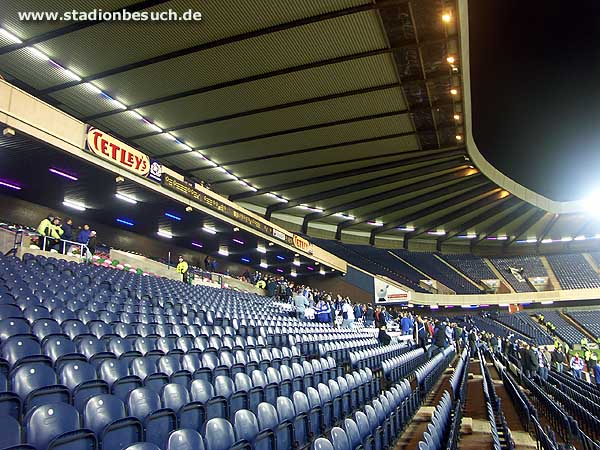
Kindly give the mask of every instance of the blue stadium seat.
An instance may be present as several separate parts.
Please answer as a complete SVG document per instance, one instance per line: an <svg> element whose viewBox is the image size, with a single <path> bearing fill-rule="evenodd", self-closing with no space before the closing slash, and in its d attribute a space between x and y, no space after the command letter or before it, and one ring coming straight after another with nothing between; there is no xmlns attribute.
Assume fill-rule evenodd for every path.
<svg viewBox="0 0 600 450"><path fill-rule="evenodd" d="M236 439L232 425L226 420L222 418L213 418L206 423L205 444L206 450L229 450L235 443Z"/></svg>
<svg viewBox="0 0 600 450"><path fill-rule="evenodd" d="M83 413L84 427L93 431L96 435L102 447L106 449L121 449L127 446L140 441L143 439L143 427L141 423L138 419L132 417L128 417L126 411L124 403L117 397L113 395L102 394L90 398L87 402Z"/></svg>
<svg viewBox="0 0 600 450"><path fill-rule="evenodd" d="M127 402L129 413L140 420L144 425L146 441L152 442L158 446L164 447L167 441L169 433L175 429L177 425L177 415L171 410L166 408L162 408L159 396L156 392L144 387L145 388L138 388L130 392Z"/></svg>
<svg viewBox="0 0 600 450"><path fill-rule="evenodd" d="M334 450L334 447L333 447L331 442L325 438L317 438L313 443L312 449L315 450Z"/></svg>
<svg viewBox="0 0 600 450"><path fill-rule="evenodd" d="M187 429L180 429L171 433L168 439L166 450L205 450L204 443L202 436L196 431L191 429Z"/></svg>
<svg viewBox="0 0 600 450"><path fill-rule="evenodd" d="M60 383L70 389L72 396L73 404L78 411L83 411L85 405L88 399L96 395L105 394L109 394L109 386L105 381L97 379L97 375L94 367L90 364L86 362L74 361L67 361L59 368L59 377Z"/></svg>
<svg viewBox="0 0 600 450"><path fill-rule="evenodd" d="M58 384L57 376L54 371L46 365L37 363L26 363L11 371L11 385L14 391L21 399L23 403L25 412L35 407L43 404L61 402L70 403L70 393L67 387Z"/></svg>
<svg viewBox="0 0 600 450"><path fill-rule="evenodd" d="M97 448L97 442L95 434L89 430L81 429L79 414L74 407L64 403L53 403L43 405L31 410L24 419L26 438L26 442L39 450L47 449L49 450L61 448L78 450L82 449L93 450Z"/></svg>

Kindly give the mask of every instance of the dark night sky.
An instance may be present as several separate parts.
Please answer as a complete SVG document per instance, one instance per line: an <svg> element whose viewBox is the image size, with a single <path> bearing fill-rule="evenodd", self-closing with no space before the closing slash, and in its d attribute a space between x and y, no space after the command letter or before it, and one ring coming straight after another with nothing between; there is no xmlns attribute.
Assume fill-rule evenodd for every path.
<svg viewBox="0 0 600 450"><path fill-rule="evenodd" d="M470 51L474 138L482 154L497 168L524 186L555 200L576 200L600 189L600 0L470 0Z"/></svg>

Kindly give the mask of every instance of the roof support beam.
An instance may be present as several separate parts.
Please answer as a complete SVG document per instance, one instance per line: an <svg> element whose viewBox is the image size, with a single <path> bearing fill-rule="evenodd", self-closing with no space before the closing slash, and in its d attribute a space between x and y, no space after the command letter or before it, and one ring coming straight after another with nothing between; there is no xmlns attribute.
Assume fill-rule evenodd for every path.
<svg viewBox="0 0 600 450"><path fill-rule="evenodd" d="M433 220L422 226L413 232L406 233L404 236L404 248L408 248L408 241L419 236L428 231L458 219L460 217L491 204L501 199L502 193L499 189L494 189L485 193L483 197L468 204L440 218Z"/></svg>
<svg viewBox="0 0 600 450"><path fill-rule="evenodd" d="M271 192L284 190L329 181L345 178L357 175L380 171L400 167L409 164L413 164L430 161L432 157L428 155L403 160L390 163L383 163L364 167L348 171L341 171L326 175L266 187L259 189L255 192L250 191L237 194L230 196L230 200L234 201L264 194ZM449 157L462 155L462 150L450 150L447 155Z"/></svg>
<svg viewBox="0 0 600 450"><path fill-rule="evenodd" d="M426 202L434 200L441 195L452 193L467 189L472 188L483 183L482 175L478 173L468 178L450 186L446 186L410 199L398 202L393 205L388 206L384 209L378 209L360 217L355 219L342 222L338 224L336 232L336 239L340 239L342 230L377 218L386 211L390 211L397 210L402 208L406 209L414 207Z"/></svg>
<svg viewBox="0 0 600 450"><path fill-rule="evenodd" d="M279 203L271 205L267 208L265 215L267 219L271 217L272 213L294 207L302 204L314 202L355 192L358 189L363 190L385 185L401 181L406 181L418 177L430 174L434 174L446 170L460 168L459 164L463 161L461 156L442 163L436 163L411 170L401 172L365 181L345 185L337 188L331 189L314 194L311 194L291 200L287 203ZM437 184L439 178L434 178L427 180L433 184ZM356 205L363 200L358 201L351 204Z"/></svg>
<svg viewBox="0 0 600 450"><path fill-rule="evenodd" d="M527 203L522 203L519 207L507 215L502 217L487 228L488 231L479 235L476 239L471 240L471 248L473 248L488 237L497 232L504 227L508 225L520 217L528 213L533 207L533 206Z"/></svg>
<svg viewBox="0 0 600 450"><path fill-rule="evenodd" d="M251 136L223 142L206 145L201 147L202 150L205 150L232 145L249 142L262 139L266 139L296 133L326 128L354 123L363 121L372 120L403 115L407 113L407 110L400 110L351 118L301 127L277 131L260 135ZM189 150L182 150L161 155L161 159L165 159L170 157L189 153Z"/></svg>
<svg viewBox="0 0 600 450"><path fill-rule="evenodd" d="M424 153L422 150L413 150L411 151L404 151L391 153L379 154L363 157L321 164L314 164L309 166L295 167L278 170L270 172L260 173L243 176L247 180L294 172L334 166L338 166L342 164L348 164L358 162L370 161L380 159L387 159L404 156L409 157L415 155L420 155ZM225 183L233 182L236 180L225 179L227 180L219 180L211 183L212 186ZM195 170L190 168L190 171L183 172L186 176ZM433 153L428 153L433 157L436 155Z"/></svg>
<svg viewBox="0 0 600 450"><path fill-rule="evenodd" d="M426 188L466 178L468 174L469 169L459 168L450 173L425 180L420 182L408 184L401 187L376 194L354 201L339 205L329 208L322 212L316 212L305 216L303 222L303 232L306 234L309 222L327 217L354 208L359 208L368 205L372 205L382 201L391 199L391 198L416 192ZM420 175L408 176L408 173L402 173L402 177L398 179L403 181Z"/></svg>
<svg viewBox="0 0 600 450"><path fill-rule="evenodd" d="M515 234L512 238L510 238L504 243L503 247L506 248L514 242L546 215L546 211L538 209L535 213L528 218L524 223L520 225Z"/></svg>
<svg viewBox="0 0 600 450"><path fill-rule="evenodd" d="M508 209L516 205L520 200L513 196L507 196L496 201L493 208L463 224L461 226L458 230L453 231L437 239L438 250L440 250L443 243L448 240L460 234L468 231L469 229L474 228L479 224L485 222L501 212L495 207L503 205L503 209Z"/></svg>
<svg viewBox="0 0 600 450"><path fill-rule="evenodd" d="M538 248L541 243L546 237L553 227L560 216L559 214L554 214L544 228L544 229L541 234L538 238L536 246L537 244Z"/></svg>
<svg viewBox="0 0 600 450"><path fill-rule="evenodd" d="M482 179L478 178L479 184L463 193L449 199L437 202L424 209L416 211L415 213L401 217L383 226L372 230L370 236L370 243L374 245L376 236L404 224L416 221L428 216L442 211L445 209L458 205L471 199L479 196L489 191L493 183L486 181L481 184ZM439 198L444 193L438 193L435 198Z"/></svg>
<svg viewBox="0 0 600 450"><path fill-rule="evenodd" d="M383 48L344 56L318 61L265 73L253 75L248 77L193 89L161 97L143 101L136 104L128 105L128 110L133 110L195 95L265 79L298 72L319 67L381 55L390 53L393 49ZM127 110L120 109L114 109L82 118L81 120L87 122L121 113ZM445 71L440 71L428 75L428 80L434 80L448 75ZM420 80L420 76L413 79L403 80L403 83Z"/></svg>
<svg viewBox="0 0 600 450"><path fill-rule="evenodd" d="M253 115L269 112L331 100L382 91L399 87L397 83L388 84L327 95L285 103L270 106L231 114L223 116L205 119L169 127L163 128L163 132L171 132L225 121ZM161 132L155 131L145 133L136 135L129 137L130 140L140 139L162 134Z"/></svg>

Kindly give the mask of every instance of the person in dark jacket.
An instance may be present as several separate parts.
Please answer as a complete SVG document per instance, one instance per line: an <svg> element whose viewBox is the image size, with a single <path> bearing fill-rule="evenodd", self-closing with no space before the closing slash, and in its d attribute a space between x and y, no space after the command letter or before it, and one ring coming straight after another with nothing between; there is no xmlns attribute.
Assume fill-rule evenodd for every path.
<svg viewBox="0 0 600 450"><path fill-rule="evenodd" d="M552 363L554 367L557 372L562 373L563 371L564 365L567 360L565 355L561 348L559 348L561 347L557 348L551 353L551 357Z"/></svg>
<svg viewBox="0 0 600 450"><path fill-rule="evenodd" d="M369 326L369 327L373 325L375 318L375 312L372 306L373 305L368 304L366 309L364 317L364 320L365 326Z"/></svg>
<svg viewBox="0 0 600 450"><path fill-rule="evenodd" d="M428 358L431 358L435 350L440 350L448 346L446 334L446 327L445 323L441 322L437 326L435 330L432 342L427 351Z"/></svg>
<svg viewBox="0 0 600 450"><path fill-rule="evenodd" d="M90 237L90 233L91 233L90 227L88 224L84 224L81 230L78 235L77 242L84 244L87 244Z"/></svg>
<svg viewBox="0 0 600 450"><path fill-rule="evenodd" d="M381 328L382 326L386 326L387 324L385 316L384 311L381 307L378 306L375 311L375 325L377 328Z"/></svg>
<svg viewBox="0 0 600 450"><path fill-rule="evenodd" d="M96 251L97 241L96 235L96 231L91 231L90 233L90 237L87 244L88 249L92 256L94 255Z"/></svg>
<svg viewBox="0 0 600 450"><path fill-rule="evenodd" d="M385 346L389 345L391 341L391 337L386 333L386 327L384 326L379 329L378 338L378 339L381 344L381 345Z"/></svg>
<svg viewBox="0 0 600 450"><path fill-rule="evenodd" d="M71 218L67 218L63 224L61 225L62 231L63 229L62 239L68 241L73 241L73 222ZM69 250L70 244L62 243L62 252L63 254L67 252Z"/></svg>
<svg viewBox="0 0 600 450"><path fill-rule="evenodd" d="M414 332L415 332L415 341L417 342L418 346L426 350L426 347L428 339L428 331L426 323L422 317L418 316L417 319Z"/></svg>
<svg viewBox="0 0 600 450"><path fill-rule="evenodd" d="M526 344L526 349L524 353L524 372L526 377L531 378L538 372L539 365L539 361L537 353L534 348Z"/></svg>

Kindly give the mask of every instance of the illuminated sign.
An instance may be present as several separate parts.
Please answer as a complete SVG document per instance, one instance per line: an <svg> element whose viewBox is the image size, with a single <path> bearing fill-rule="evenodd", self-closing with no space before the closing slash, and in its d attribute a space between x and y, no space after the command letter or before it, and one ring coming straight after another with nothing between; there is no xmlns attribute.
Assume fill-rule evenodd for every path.
<svg viewBox="0 0 600 450"><path fill-rule="evenodd" d="M162 165L157 161L149 159L149 156L106 133L94 127L90 126L87 131L86 140L86 149L101 158L117 166L143 177L149 177L159 182L162 174Z"/></svg>
<svg viewBox="0 0 600 450"><path fill-rule="evenodd" d="M162 178L162 182L163 186L174 192L178 193L203 205L214 211L224 215L253 229L267 235L276 237L291 245L295 245L295 239L275 229L271 226L246 213L235 208L230 205L195 188L193 184L178 179L165 173Z"/></svg>
<svg viewBox="0 0 600 450"><path fill-rule="evenodd" d="M293 235L293 242L295 247L303 251L310 253L312 253L312 248L311 243L307 240L297 235Z"/></svg>

